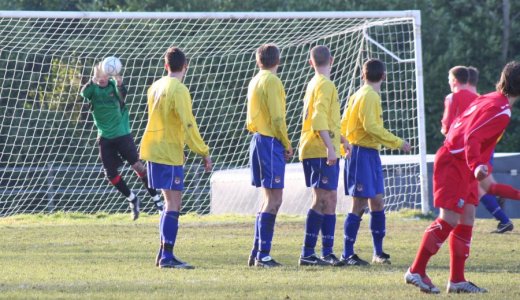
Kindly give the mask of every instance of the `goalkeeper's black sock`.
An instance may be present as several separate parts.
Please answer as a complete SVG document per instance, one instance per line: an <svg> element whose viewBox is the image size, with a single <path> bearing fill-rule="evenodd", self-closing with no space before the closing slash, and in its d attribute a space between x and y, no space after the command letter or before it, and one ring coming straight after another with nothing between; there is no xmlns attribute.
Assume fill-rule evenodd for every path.
<svg viewBox="0 0 520 300"><path fill-rule="evenodd" d="M150 195L155 199L155 195L156 197L158 194L157 190L154 189L149 187L148 182L148 178L146 173L138 173L136 172L138 176L144 185Z"/></svg>
<svg viewBox="0 0 520 300"><path fill-rule="evenodd" d="M130 190L123 179L122 179L120 175L117 175L116 177L109 179L110 181L125 197L129 198L131 195L132 194Z"/></svg>

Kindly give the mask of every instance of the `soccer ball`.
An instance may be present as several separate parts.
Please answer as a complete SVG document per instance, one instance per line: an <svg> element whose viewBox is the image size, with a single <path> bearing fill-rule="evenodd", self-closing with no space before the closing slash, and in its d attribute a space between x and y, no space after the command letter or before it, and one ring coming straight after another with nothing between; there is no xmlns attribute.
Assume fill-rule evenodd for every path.
<svg viewBox="0 0 520 300"><path fill-rule="evenodd" d="M105 58L102 63L102 68L104 73L110 76L114 76L119 74L121 70L122 66L122 62L118 58L114 56L110 56L110 57Z"/></svg>

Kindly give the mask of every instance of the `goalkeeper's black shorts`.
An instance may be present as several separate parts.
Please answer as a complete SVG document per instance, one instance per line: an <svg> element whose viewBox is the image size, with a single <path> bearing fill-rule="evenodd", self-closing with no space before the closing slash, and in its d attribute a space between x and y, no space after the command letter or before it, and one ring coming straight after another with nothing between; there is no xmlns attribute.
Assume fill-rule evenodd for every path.
<svg viewBox="0 0 520 300"><path fill-rule="evenodd" d="M123 165L123 160L125 160L131 165L135 164L139 159L139 157L135 143L131 134L111 139L100 137L98 141L100 157L107 176L109 179L118 175L118 168Z"/></svg>

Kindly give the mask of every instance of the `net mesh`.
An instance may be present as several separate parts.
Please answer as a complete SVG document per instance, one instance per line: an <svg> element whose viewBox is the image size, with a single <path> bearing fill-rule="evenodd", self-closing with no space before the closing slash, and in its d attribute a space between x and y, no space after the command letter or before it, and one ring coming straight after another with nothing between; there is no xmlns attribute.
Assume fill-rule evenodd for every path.
<svg viewBox="0 0 520 300"><path fill-rule="evenodd" d="M174 19L166 17L162 19L132 18L0 18L0 113L4 116L0 124L0 215L54 211L119 212L128 210L124 198L106 181L98 154L96 130L87 105L79 95L80 87L91 78L93 65L107 56L118 56L123 63L122 75L129 91L126 101L129 108L132 133L138 146L147 122L146 91L152 82L165 75L163 56L169 46L179 46L189 56L189 68L185 80L193 99L193 109L203 138L210 147L216 170L247 168L250 137L245 128L247 84L257 71L254 54L257 47L268 42L277 44L281 48L282 59L278 74L284 84L287 96L287 120L290 138L294 148L299 138L303 94L307 83L314 74L308 64L308 52L314 45L329 45L335 59L331 78L337 84L342 108L348 98L360 85L360 66L367 57L378 57L387 63L387 78L382 91L385 126L397 135L406 138L413 146L412 155L419 155L417 93L413 17L391 18L229 18ZM418 176L419 161L415 161L385 168L388 208L419 207L420 191ZM183 212L208 213L210 200L210 175L204 172L199 157L186 149L185 182ZM144 199L148 199L144 187L127 165L120 171L131 189ZM144 210L151 210L153 202L144 200ZM397 155L391 151L384 150L382 154Z"/></svg>

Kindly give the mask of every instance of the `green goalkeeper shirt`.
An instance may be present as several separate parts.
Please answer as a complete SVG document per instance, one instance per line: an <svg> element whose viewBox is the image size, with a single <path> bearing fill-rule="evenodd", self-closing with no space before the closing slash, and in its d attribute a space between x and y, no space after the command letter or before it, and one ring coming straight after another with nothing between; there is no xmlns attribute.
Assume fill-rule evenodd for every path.
<svg viewBox="0 0 520 300"><path fill-rule="evenodd" d="M123 99L126 94L126 90L123 86L118 88L114 79L110 79L106 87L101 87L91 81L82 88L81 96L88 100L91 107L92 114L98 131L98 136L110 139L130 134L129 117L129 113L124 103Z"/></svg>

